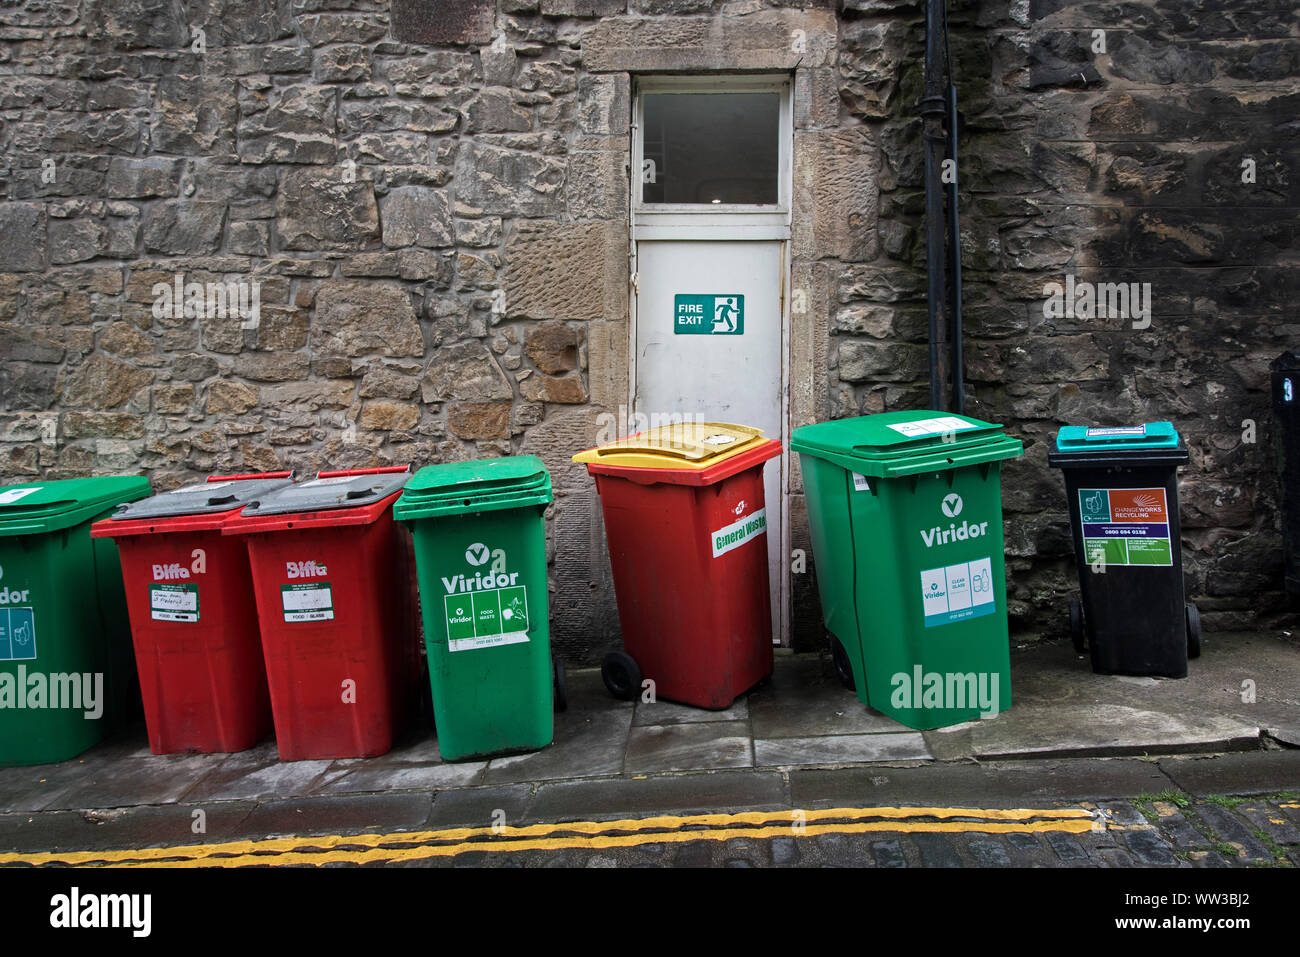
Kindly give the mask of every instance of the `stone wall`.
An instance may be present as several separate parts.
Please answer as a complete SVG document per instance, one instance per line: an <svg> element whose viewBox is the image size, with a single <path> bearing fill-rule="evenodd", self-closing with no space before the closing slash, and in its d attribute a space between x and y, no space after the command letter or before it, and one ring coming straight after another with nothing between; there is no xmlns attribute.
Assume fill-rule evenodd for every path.
<svg viewBox="0 0 1300 957"><path fill-rule="evenodd" d="M1026 456L1003 471L1012 638L1064 631L1064 600L1077 589L1061 475L1047 467L1046 452L1061 424L1112 425L1169 418L1184 436L1192 456L1181 482L1185 574L1188 596L1199 603L1207 628L1250 627L1276 621L1285 612L1267 363L1295 341L1297 315L1297 153L1300 53L1293 3L1162 0L1118 5L1060 0L1002 3L955 0L951 42L963 119L961 169L968 414L1004 423L1026 442ZM848 0L841 27L841 91L845 112L871 128L881 148L879 253L844 272L831 318L831 416L926 405L924 240L919 228L924 193L915 101L919 97L924 34L915 5ZM1150 316L1129 318L1045 316L1045 284L1067 280L1097 283L1150 283Z"/></svg>
<svg viewBox="0 0 1300 957"><path fill-rule="evenodd" d="M923 32L918 2L845 0L841 8L744 0L211 0L16 0L0 10L0 468L5 481L142 470L161 488L212 472L439 462L522 452L542 455L558 489L550 515L553 638L569 660L593 660L618 634L597 502L573 451L592 445L626 398L630 73L740 68L794 72L796 144L792 288L801 312L790 354L794 423L926 403L922 190L916 103ZM1004 474L1012 621L1018 637L1061 633L1063 599L1074 588L1061 481L1045 465L1045 444L1060 424L1173 418L1193 451L1182 489L1188 583L1210 627L1247 625L1283 607L1265 370L1296 328L1296 30L1288 0L1068 4L954 0L952 47L965 122L962 170L970 413L1007 423L1028 449ZM1152 283L1151 324L1044 317L1042 286L1071 272L1082 280ZM259 294L255 317L184 307L188 283ZM797 641L817 642L814 572L795 576ZM795 544L807 547L795 474ZM180 307L159 306L180 275ZM1254 159L1254 183L1242 183L1244 158Z"/></svg>

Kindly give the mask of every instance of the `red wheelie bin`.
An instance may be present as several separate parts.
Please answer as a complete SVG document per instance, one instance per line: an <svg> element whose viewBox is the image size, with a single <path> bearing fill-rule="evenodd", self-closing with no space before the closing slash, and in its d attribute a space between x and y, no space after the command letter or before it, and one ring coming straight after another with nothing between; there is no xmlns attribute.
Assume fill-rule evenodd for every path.
<svg viewBox="0 0 1300 957"><path fill-rule="evenodd" d="M780 453L780 442L763 438L759 430L722 423L685 423L654 429L575 455L595 479L602 505L625 650L606 655L601 672L612 695L629 700L641 695L643 678L653 680L655 696L708 709L725 709L740 695L771 674L773 661L763 464Z"/></svg>
<svg viewBox="0 0 1300 957"><path fill-rule="evenodd" d="M236 752L253 746L271 731L270 705L247 551L239 543L222 537L221 531L247 503L267 492L292 484L292 471L215 477L127 505L91 526L91 538L115 538L119 553L151 751L158 754L182 752Z"/></svg>
<svg viewBox="0 0 1300 957"><path fill-rule="evenodd" d="M410 476L409 466L318 473L318 477L261 498L222 530L246 545L251 566L279 754L282 760L370 757L388 752L409 716L420 677L413 556L409 532L393 520L392 507Z"/></svg>

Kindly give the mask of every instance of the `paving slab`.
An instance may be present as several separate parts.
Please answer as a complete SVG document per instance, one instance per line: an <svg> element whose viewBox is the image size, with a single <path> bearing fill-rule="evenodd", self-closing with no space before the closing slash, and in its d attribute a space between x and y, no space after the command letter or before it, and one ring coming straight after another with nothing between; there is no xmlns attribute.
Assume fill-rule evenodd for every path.
<svg viewBox="0 0 1300 957"><path fill-rule="evenodd" d="M82 786L94 769L102 766L103 762L88 763L84 760L71 760L60 764L9 768L0 769L0 812L34 812L56 807L67 806L62 800L69 792Z"/></svg>
<svg viewBox="0 0 1300 957"><path fill-rule="evenodd" d="M306 796L315 789L346 773L345 769L331 768L334 762L327 760L261 763L252 754L233 756L220 766L214 769L185 793L185 798L188 803L233 800L266 800Z"/></svg>
<svg viewBox="0 0 1300 957"><path fill-rule="evenodd" d="M1051 760L979 764L934 764L911 768L866 767L837 770L795 770L789 772L792 799L796 806L873 806L898 804L971 807L1050 807L1055 802L1070 800L1098 800L1116 797L1133 797L1170 788L1173 784L1154 763L1129 759Z"/></svg>
<svg viewBox="0 0 1300 957"><path fill-rule="evenodd" d="M747 722L736 721L632 728L629 735L624 768L629 774L745 767L753 766L753 751Z"/></svg>
<svg viewBox="0 0 1300 957"><path fill-rule="evenodd" d="M710 710L658 699L653 702L637 701L633 727L670 725L688 723L702 723L722 721L743 721L749 718L748 698L741 696L729 707L722 710Z"/></svg>
<svg viewBox="0 0 1300 957"><path fill-rule="evenodd" d="M618 709L586 712L573 709L556 716L554 743L540 751L491 759L481 781L484 785L599 776L619 773L623 768L624 752L633 713L630 705Z"/></svg>
<svg viewBox="0 0 1300 957"><path fill-rule="evenodd" d="M79 785L68 790L47 805L49 809L109 808L176 803L201 784L220 764L210 755L153 755L93 765Z"/></svg>
<svg viewBox="0 0 1300 957"><path fill-rule="evenodd" d="M230 840L243 835L242 825L255 806L252 802L227 802L204 809L201 818L194 815L194 808L177 804L92 811L76 810L0 816L0 849L11 851L92 850L202 843ZM201 824L202 831L195 833L195 824Z"/></svg>
<svg viewBox="0 0 1300 957"><path fill-rule="evenodd" d="M771 682L752 691L748 697L749 712L755 737L765 739L781 737L803 737L857 733L896 733L910 730L898 722L864 706L854 692L846 690L830 671L829 663L814 654L794 657L779 657Z"/></svg>
<svg viewBox="0 0 1300 957"><path fill-rule="evenodd" d="M635 709L632 703L613 699L605 689L597 669L574 671L568 675L569 710L555 715L555 737L553 743L540 751L491 759L482 779L482 784L500 784L599 776L619 773L622 769L624 749Z"/></svg>
<svg viewBox="0 0 1300 957"><path fill-rule="evenodd" d="M691 813L739 807L757 810L775 810L789 807L784 781L780 772L724 770L690 774L675 774L597 781L572 781L541 784L529 813L540 820L558 821L652 813Z"/></svg>
<svg viewBox="0 0 1300 957"><path fill-rule="evenodd" d="M314 792L324 795L407 790L431 790L469 786L480 783L487 765L486 761L473 762L429 764L399 764L376 768L358 767L348 770Z"/></svg>
<svg viewBox="0 0 1300 957"><path fill-rule="evenodd" d="M1285 791L1300 791L1300 750L1281 750L1253 753L1227 754L1205 757L1162 758L1159 763L1162 771L1172 779L1180 790L1195 796L1223 794L1264 794Z"/></svg>
<svg viewBox="0 0 1300 957"><path fill-rule="evenodd" d="M777 766L782 767L924 760L928 760L931 756L923 736L916 732L817 736L813 737L761 739L754 740L754 765L760 767Z"/></svg>
<svg viewBox="0 0 1300 957"><path fill-rule="evenodd" d="M1187 679L1161 679L1093 674L1087 661L1077 657L1066 642L1012 655L1013 707L995 717L969 726L971 754L982 759L1022 756L1155 754L1259 748L1259 714L1244 711L1234 677L1241 668L1290 657L1290 651L1266 646L1248 636L1224 636L1194 663ZM1300 657L1297 653L1297 674L1300 678Z"/></svg>
<svg viewBox="0 0 1300 957"><path fill-rule="evenodd" d="M533 798L534 789L532 784L516 784L440 791L433 795L433 805L426 826L433 829L473 826L490 826L497 821L513 825L524 823Z"/></svg>
<svg viewBox="0 0 1300 957"><path fill-rule="evenodd" d="M430 813L432 798L429 794L405 793L373 795L342 795L267 802L257 806L242 823L242 831L258 839L285 836L342 833L389 833L422 829Z"/></svg>

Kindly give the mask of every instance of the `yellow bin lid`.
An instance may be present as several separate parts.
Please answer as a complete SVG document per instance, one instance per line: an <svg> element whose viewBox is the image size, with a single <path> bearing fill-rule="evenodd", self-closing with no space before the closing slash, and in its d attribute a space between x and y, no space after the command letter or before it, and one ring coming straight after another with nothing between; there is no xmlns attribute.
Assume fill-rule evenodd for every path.
<svg viewBox="0 0 1300 957"><path fill-rule="evenodd" d="M761 430L733 424L710 422L686 422L657 427L579 453L571 460L583 463L598 463L621 467L638 468L698 470L708 468L765 442Z"/></svg>

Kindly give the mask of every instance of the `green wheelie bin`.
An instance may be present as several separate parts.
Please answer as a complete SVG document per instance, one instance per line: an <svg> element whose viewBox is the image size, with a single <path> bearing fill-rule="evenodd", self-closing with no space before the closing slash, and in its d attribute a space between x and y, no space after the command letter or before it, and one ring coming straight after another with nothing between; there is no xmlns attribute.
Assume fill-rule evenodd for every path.
<svg viewBox="0 0 1300 957"><path fill-rule="evenodd" d="M0 487L0 765L34 765L68 760L98 743L127 709L136 671L117 546L110 540L90 538L90 525L122 504L150 496L148 478L126 476L31 482Z"/></svg>
<svg viewBox="0 0 1300 957"><path fill-rule="evenodd" d="M563 685L550 654L544 511L552 499L551 478L541 459L532 455L425 466L409 480L394 508L394 518L407 524L412 532L434 716L440 753L448 761L538 750L552 743L554 694Z"/></svg>
<svg viewBox="0 0 1300 957"><path fill-rule="evenodd" d="M1000 461L1022 454L1022 442L1003 434L1000 426L962 416L930 411L905 411L825 422L795 429L790 447L800 455L819 592L839 676L862 702L912 728L924 730L995 715L1011 705L1000 484Z"/></svg>

